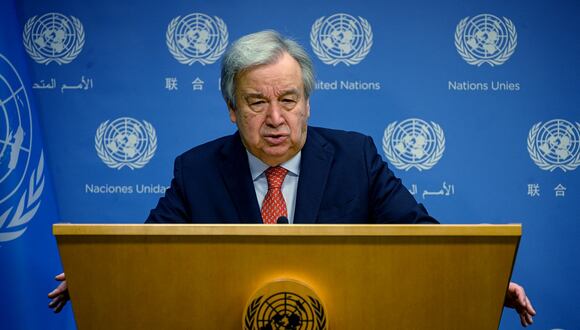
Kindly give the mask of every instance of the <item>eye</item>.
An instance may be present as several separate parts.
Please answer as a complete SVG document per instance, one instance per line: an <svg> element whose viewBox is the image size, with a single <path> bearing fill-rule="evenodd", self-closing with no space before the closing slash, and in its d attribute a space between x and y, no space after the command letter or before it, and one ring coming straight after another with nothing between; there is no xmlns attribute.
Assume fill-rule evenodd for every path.
<svg viewBox="0 0 580 330"><path fill-rule="evenodd" d="M267 107L267 101L263 99L249 99L247 103L249 108L254 112L257 113L263 112Z"/></svg>
<svg viewBox="0 0 580 330"><path fill-rule="evenodd" d="M294 107L295 106L297 102L296 98L290 97L285 97L280 100L281 103L284 107L289 109Z"/></svg>

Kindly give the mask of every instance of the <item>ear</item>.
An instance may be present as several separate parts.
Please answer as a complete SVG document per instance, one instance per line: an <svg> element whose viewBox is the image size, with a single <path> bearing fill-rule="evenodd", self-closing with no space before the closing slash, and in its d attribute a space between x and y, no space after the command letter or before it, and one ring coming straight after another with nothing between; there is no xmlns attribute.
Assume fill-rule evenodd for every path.
<svg viewBox="0 0 580 330"><path fill-rule="evenodd" d="M306 118L309 118L310 116L310 108L309 97L306 101Z"/></svg>
<svg viewBox="0 0 580 330"><path fill-rule="evenodd" d="M232 123L237 123L237 119L236 112L235 108L231 102L228 102L228 106L229 116Z"/></svg>

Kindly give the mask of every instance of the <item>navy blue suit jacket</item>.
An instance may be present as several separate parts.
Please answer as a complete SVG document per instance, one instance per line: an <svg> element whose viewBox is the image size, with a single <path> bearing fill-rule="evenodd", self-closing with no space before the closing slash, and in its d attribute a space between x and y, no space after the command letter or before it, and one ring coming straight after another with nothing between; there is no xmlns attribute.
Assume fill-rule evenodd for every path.
<svg viewBox="0 0 580 330"><path fill-rule="evenodd" d="M307 139L302 151L299 180L294 217L294 223L299 224L317 223L322 224L406 223L437 223L415 199L389 169L379 155L371 138L358 133L312 127L308 127ZM251 176L247 155L238 132L234 134L212 141L194 148L176 158L171 186L160 200L156 208L152 210L146 222L151 223L262 223L260 210Z"/></svg>

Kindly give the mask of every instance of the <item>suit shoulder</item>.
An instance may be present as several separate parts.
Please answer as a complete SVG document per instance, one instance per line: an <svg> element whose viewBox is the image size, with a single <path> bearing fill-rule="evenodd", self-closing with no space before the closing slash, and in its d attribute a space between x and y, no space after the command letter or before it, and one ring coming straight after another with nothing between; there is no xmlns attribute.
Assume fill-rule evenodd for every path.
<svg viewBox="0 0 580 330"><path fill-rule="evenodd" d="M312 135L318 135L332 144L336 144L359 145L369 140L369 136L363 134L358 132L333 129L317 127L310 127L311 132L315 134Z"/></svg>
<svg viewBox="0 0 580 330"><path fill-rule="evenodd" d="M219 153L226 144L230 143L234 136L224 136L208 142L202 144L194 147L186 151L177 157L177 158L182 160L184 163L199 162L205 162L210 159L215 159Z"/></svg>

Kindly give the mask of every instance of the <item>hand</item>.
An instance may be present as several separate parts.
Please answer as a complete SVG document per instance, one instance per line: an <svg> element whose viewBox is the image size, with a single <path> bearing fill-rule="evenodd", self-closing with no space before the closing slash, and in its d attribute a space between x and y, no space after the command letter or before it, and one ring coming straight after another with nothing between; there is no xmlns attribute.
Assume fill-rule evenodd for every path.
<svg viewBox="0 0 580 330"><path fill-rule="evenodd" d="M56 280L62 282L53 291L48 294L48 298L52 299L48 305L49 307L53 309L54 313L59 313L66 304L70 298L65 277L65 273L61 273L55 277Z"/></svg>
<svg viewBox="0 0 580 330"><path fill-rule="evenodd" d="M506 307L514 308L520 316L520 320L523 327L527 327L533 323L532 317L536 315L536 312L527 296L526 295L524 289L519 285L513 282L510 282L507 292L506 291L505 303L504 303Z"/></svg>

